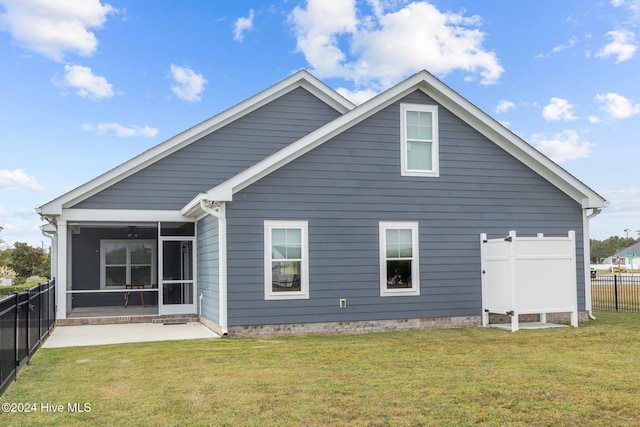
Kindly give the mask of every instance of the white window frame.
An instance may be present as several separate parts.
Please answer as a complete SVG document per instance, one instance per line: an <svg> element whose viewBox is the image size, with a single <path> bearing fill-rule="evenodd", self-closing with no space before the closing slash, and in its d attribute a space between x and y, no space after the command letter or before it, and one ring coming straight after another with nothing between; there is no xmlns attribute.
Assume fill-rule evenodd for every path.
<svg viewBox="0 0 640 427"><path fill-rule="evenodd" d="M396 222L398 221L388 222L379 222L379 244L380 266L380 294L382 297L393 296L415 296L420 295L420 274L419 269L420 265L419 258L419 222ZM388 229L409 229L412 233L412 288L396 289L391 289L387 288L387 279L386 232Z"/></svg>
<svg viewBox="0 0 640 427"><path fill-rule="evenodd" d="M401 113L400 128L401 154L401 176L428 177L439 177L439 148L438 105L412 104L401 104L400 109ZM432 112L432 140L418 140L419 142L431 142L432 168L428 170L424 169L408 169L408 158L407 119L407 111Z"/></svg>
<svg viewBox="0 0 640 427"><path fill-rule="evenodd" d="M126 286L106 286L106 255L105 246L108 244L127 244L127 261L125 265L126 269L126 280L128 284L130 283L131 265L130 244L140 243L152 245L151 274L151 284L156 283L156 275L157 277L156 269L157 249L155 240L143 240L135 239L137 240L117 239L104 239L100 241L100 256L101 260L100 275L100 289L124 289Z"/></svg>
<svg viewBox="0 0 640 427"><path fill-rule="evenodd" d="M264 258L265 300L309 299L309 272L308 249L308 221L264 221ZM273 292L272 284L273 280L272 275L272 229L301 229L301 263L300 280L301 282L300 291L282 292Z"/></svg>

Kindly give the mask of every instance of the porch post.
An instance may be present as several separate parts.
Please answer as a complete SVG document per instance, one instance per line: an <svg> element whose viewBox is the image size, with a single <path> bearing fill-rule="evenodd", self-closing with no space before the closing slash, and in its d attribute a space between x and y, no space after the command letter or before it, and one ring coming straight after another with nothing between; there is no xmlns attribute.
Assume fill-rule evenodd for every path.
<svg viewBox="0 0 640 427"><path fill-rule="evenodd" d="M227 228L225 204L221 204L220 210L221 214L219 218L219 287L219 299L220 323L223 335L227 335L228 331L227 296Z"/></svg>
<svg viewBox="0 0 640 427"><path fill-rule="evenodd" d="M216 203L206 199L202 199L200 203L202 210L218 219L219 255L218 261L219 275L219 322L223 337L228 334L227 292L227 233L226 210L226 206L225 202Z"/></svg>
<svg viewBox="0 0 640 427"><path fill-rule="evenodd" d="M67 272L67 255L68 229L66 220L57 220L57 227L56 252L56 278L55 276L57 290L56 294L57 298L57 311L56 315L57 319L67 319L67 289L68 291L67 280L68 277Z"/></svg>

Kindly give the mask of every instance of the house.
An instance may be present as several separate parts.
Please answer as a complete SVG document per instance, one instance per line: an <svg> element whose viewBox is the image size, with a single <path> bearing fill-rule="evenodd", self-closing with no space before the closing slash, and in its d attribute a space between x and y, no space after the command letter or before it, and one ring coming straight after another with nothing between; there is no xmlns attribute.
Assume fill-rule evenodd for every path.
<svg viewBox="0 0 640 427"><path fill-rule="evenodd" d="M640 260L637 258L640 253L640 242L625 248L617 250L613 255L603 259L600 264L592 265L593 270L608 270L612 271L618 267L623 270L634 270L640 268Z"/></svg>
<svg viewBox="0 0 640 427"><path fill-rule="evenodd" d="M606 203L602 197L426 71L418 73L357 107L307 72L301 70L264 91L170 139L37 209L49 223L44 229L53 236L53 272L58 288L58 322L113 320L135 321L196 314L201 322L223 335L251 335L327 331L359 331L481 324L480 233L496 238L516 229L519 235L564 235L575 230L577 258L576 283L579 309L583 315L590 310L588 222Z"/></svg>

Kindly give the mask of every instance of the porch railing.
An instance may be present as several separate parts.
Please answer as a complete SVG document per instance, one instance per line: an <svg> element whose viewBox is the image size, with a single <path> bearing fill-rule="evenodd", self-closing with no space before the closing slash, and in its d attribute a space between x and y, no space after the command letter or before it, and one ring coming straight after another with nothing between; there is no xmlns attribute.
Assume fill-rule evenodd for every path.
<svg viewBox="0 0 640 427"><path fill-rule="evenodd" d="M55 282L52 280L46 283L40 284L26 291L17 293L0 300L0 394L15 380L19 369L27 363L49 334L55 322Z"/></svg>

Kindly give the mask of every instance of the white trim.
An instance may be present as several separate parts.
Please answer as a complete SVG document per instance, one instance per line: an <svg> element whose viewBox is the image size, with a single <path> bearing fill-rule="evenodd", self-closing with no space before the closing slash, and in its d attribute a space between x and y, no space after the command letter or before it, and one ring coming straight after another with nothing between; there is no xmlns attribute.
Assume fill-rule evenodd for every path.
<svg viewBox="0 0 640 427"><path fill-rule="evenodd" d="M57 259L55 271L56 296L57 302L57 310L56 319L67 319L67 283L68 279L67 274L69 267L67 242L71 243L71 239L68 238L68 231L67 222L63 220L57 222L56 254L55 258Z"/></svg>
<svg viewBox="0 0 640 427"><path fill-rule="evenodd" d="M308 221L269 221L264 221L264 280L265 300L302 299L309 299L309 268L308 245ZM272 275L272 243L271 238L273 229L278 229L281 228L301 229L301 269L300 274L301 290L288 292L273 292Z"/></svg>
<svg viewBox="0 0 640 427"><path fill-rule="evenodd" d="M401 157L401 176L427 177L439 177L439 130L438 109L437 105L415 104L403 104L400 104L400 139L401 147L400 151ZM432 138L429 142L432 144L431 149L432 169L428 170L408 169L408 138L406 133L407 127L406 116L408 111L428 112L432 113Z"/></svg>
<svg viewBox="0 0 640 427"><path fill-rule="evenodd" d="M228 331L227 286L228 286L227 265L227 233L226 210L225 203L213 204L208 200L200 199L199 207L207 214L210 214L218 220L218 268L219 274L218 278L219 288L219 324L221 329L222 335L227 335Z"/></svg>
<svg viewBox="0 0 640 427"><path fill-rule="evenodd" d="M416 90L421 90L445 108L546 179L570 197L581 204L583 208L595 208L607 206L605 199L495 120L426 71L422 71L337 118L331 122L277 152L206 192L206 198L216 201L231 201L234 194L281 167L313 149L335 136ZM191 202L186 206L194 206Z"/></svg>
<svg viewBox="0 0 640 427"><path fill-rule="evenodd" d="M592 316L592 291L591 287L590 248L590 219L587 214L587 210L583 209L583 251L583 262L584 280L585 310Z"/></svg>
<svg viewBox="0 0 640 427"><path fill-rule="evenodd" d="M146 151L111 170L51 201L40 207L37 212L43 215L61 215L63 208L68 208L92 196L114 184L196 141L299 87L304 88L341 113L348 111L355 107L352 103L305 70L301 70L261 92Z"/></svg>
<svg viewBox="0 0 640 427"><path fill-rule="evenodd" d="M379 254L380 276L380 297L397 296L415 296L420 295L420 277L419 244L419 222L391 221L381 221L379 224ZM404 289L389 289L387 286L387 268L386 245L386 231L392 229L398 229L411 230L412 234L412 288Z"/></svg>
<svg viewBox="0 0 640 427"><path fill-rule="evenodd" d="M228 322L227 301L228 295L227 288L228 284L227 273L227 226L225 205L223 203L220 207L220 215L218 218L218 232L219 242L218 246L219 288L219 321L223 336L227 334Z"/></svg>
<svg viewBox="0 0 640 427"><path fill-rule="evenodd" d="M63 219L69 221L96 222L106 222L110 223L126 221L127 222L147 222L151 223L160 222L193 222L193 220L186 218L179 211L167 210L135 210L113 209L63 209L62 213L58 220Z"/></svg>
<svg viewBox="0 0 640 427"><path fill-rule="evenodd" d="M159 314L186 314L197 313L197 293L198 289L197 282L197 229L194 236L162 236L159 226L158 255L158 271L160 275L158 278L158 290ZM163 278L164 274L164 267L163 263L164 257L164 242L184 242L186 241L191 242L191 257L192 279L184 279L166 280ZM164 304L164 284L191 284L191 303L187 304Z"/></svg>
<svg viewBox="0 0 640 427"><path fill-rule="evenodd" d="M106 257L105 246L110 243L127 245L126 254L127 259L125 264L126 270L126 284L131 284L131 252L130 245L138 243L146 244L150 244L152 248L151 269L150 285L156 283L157 271L156 263L157 253L156 241L147 239L100 239L100 290L111 289L124 289L126 286L106 286Z"/></svg>

